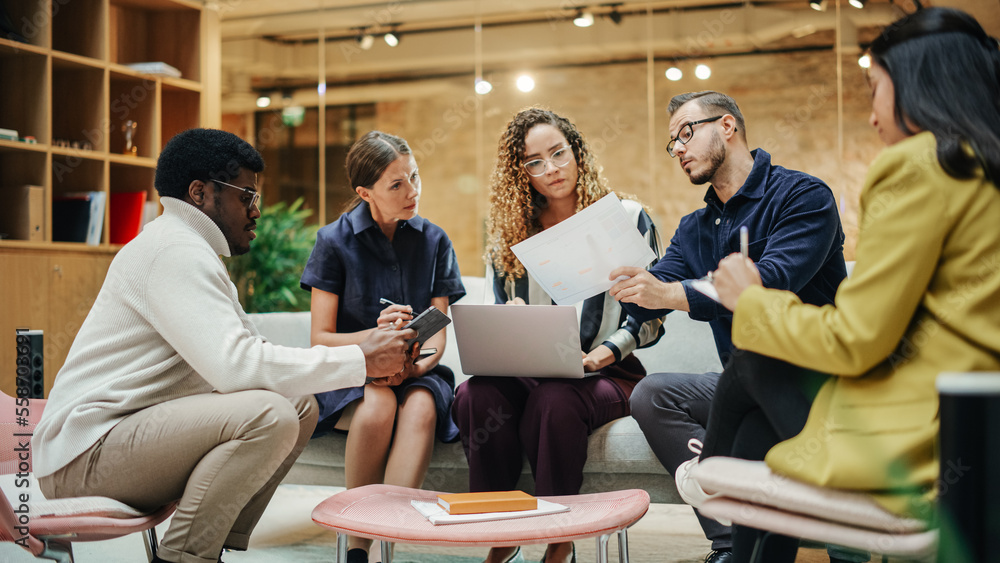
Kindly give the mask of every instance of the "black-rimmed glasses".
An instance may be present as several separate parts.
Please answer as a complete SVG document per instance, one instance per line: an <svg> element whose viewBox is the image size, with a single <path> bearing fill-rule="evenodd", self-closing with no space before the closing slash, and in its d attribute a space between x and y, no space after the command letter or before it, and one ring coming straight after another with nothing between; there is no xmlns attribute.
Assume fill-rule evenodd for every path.
<svg viewBox="0 0 1000 563"><path fill-rule="evenodd" d="M544 175L548 168L547 164L551 164L554 168L565 166L573 159L574 155L570 147L564 145L550 155L548 159L538 158L540 159L534 159L523 164L523 166L529 175L536 177Z"/></svg>
<svg viewBox="0 0 1000 563"><path fill-rule="evenodd" d="M243 191L246 196L250 198L247 208L248 214L252 212L253 207L258 203L260 196L258 192L251 188L238 186L217 180L212 179L212 182Z"/></svg>
<svg viewBox="0 0 1000 563"><path fill-rule="evenodd" d="M680 130L677 136L670 140L670 141L666 147L668 154L672 157L677 156L674 152L675 143L687 144L693 136L693 126L699 124L711 122L721 119L725 115L722 115L686 123Z"/></svg>

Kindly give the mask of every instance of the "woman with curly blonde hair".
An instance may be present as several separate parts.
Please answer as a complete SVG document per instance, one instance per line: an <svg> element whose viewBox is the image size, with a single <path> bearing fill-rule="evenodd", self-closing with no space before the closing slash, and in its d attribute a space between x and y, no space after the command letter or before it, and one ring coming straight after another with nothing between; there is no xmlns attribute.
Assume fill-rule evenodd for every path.
<svg viewBox="0 0 1000 563"><path fill-rule="evenodd" d="M495 491L516 489L524 455L529 459L537 496L578 494L582 484L588 437L593 430L615 419L629 415L629 393L646 372L632 350L654 344L662 334L662 317L642 322L628 316L617 301L605 292L577 304L582 347L581 356L587 377L578 380L522 377L473 377L458 387L452 410L470 466L470 491ZM563 221L611 192L585 140L570 121L548 110L529 108L518 113L510 122L500 140L496 167L492 177L487 260L487 302L551 305L552 300L512 253L510 247ZM624 199L625 210L658 256L655 225L639 203ZM575 560L572 543L548 545L544 560L550 563ZM520 559L520 548L493 548L486 561L493 563Z"/></svg>

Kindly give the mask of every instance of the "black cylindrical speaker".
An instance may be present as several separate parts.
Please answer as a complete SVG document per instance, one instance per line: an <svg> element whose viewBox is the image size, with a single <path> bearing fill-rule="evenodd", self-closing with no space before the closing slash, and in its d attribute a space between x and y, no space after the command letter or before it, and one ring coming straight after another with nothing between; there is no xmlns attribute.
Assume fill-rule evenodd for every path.
<svg viewBox="0 0 1000 563"><path fill-rule="evenodd" d="M940 398L940 471L938 483L938 500L940 523L939 563L1000 563L1000 551L994 541L1000 538L1000 373L946 373L938 377L937 386Z"/></svg>
<svg viewBox="0 0 1000 563"><path fill-rule="evenodd" d="M43 345L43 330L16 329L16 359L17 363L16 374L17 397L36 398L44 398L44 368Z"/></svg>

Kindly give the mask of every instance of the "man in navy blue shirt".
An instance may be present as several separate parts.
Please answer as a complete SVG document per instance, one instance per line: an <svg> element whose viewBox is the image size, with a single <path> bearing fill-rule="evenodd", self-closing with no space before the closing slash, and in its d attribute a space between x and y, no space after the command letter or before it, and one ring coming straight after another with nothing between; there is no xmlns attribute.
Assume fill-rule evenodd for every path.
<svg viewBox="0 0 1000 563"><path fill-rule="evenodd" d="M609 290L629 315L642 320L675 311L687 311L692 319L710 322L721 362L726 365L732 353L732 313L692 287L692 282L716 269L720 259L740 250L740 227L747 226L749 237L749 257L757 264L764 286L794 291L804 302L819 305L832 303L837 287L846 276L843 248L844 235L832 190L818 178L771 164L770 155L762 149L748 150L743 115L733 99L715 91L679 94L669 104L671 138L666 151L677 160L694 185L711 184L705 195L706 206L682 218L663 257L648 272L640 268L618 268L610 277L629 276ZM711 402L720 374L662 374L648 374L635 388L630 401L631 409L659 461L674 475L677 466L691 458L689 440L703 440ZM699 520L713 548L705 562L724 563L731 559L731 529L699 514Z"/></svg>

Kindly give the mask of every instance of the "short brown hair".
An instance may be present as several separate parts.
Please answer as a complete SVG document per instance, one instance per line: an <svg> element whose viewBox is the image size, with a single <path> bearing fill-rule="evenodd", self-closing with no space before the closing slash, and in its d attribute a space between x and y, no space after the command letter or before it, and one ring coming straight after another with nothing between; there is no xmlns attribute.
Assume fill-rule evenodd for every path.
<svg viewBox="0 0 1000 563"><path fill-rule="evenodd" d="M700 106L705 109L714 108L722 112L732 115L736 120L738 129L745 140L746 128L744 118L741 111L734 99L727 95L716 91L701 91L681 94L673 97L669 103L667 110L671 116L682 106L688 102L693 100L697 100Z"/></svg>

